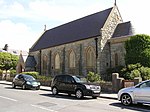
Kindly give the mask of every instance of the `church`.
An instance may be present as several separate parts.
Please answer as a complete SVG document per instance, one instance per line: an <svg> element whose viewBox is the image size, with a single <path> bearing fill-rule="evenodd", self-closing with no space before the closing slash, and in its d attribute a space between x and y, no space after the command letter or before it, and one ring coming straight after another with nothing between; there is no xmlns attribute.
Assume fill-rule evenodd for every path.
<svg viewBox="0 0 150 112"><path fill-rule="evenodd" d="M25 65L25 71L36 71L43 75L49 76L54 76L58 74L69 74L86 76L90 70L91 71L99 74L104 80L108 78L106 72L108 68L113 68L117 66L124 66L125 64L124 56L126 52L124 47L124 43L130 36L135 35L130 21L125 22L124 23L118 8L116 4L112 7L93 14L84 17L70 22L59 26L45 31L41 36L33 45L30 49Z"/></svg>

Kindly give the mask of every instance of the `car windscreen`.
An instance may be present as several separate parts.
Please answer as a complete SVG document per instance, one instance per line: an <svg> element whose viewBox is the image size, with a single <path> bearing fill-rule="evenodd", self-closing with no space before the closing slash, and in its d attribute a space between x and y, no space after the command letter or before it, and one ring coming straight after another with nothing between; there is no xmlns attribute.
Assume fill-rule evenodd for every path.
<svg viewBox="0 0 150 112"><path fill-rule="evenodd" d="M72 76L76 82L81 83L87 82L86 78L84 77Z"/></svg>
<svg viewBox="0 0 150 112"><path fill-rule="evenodd" d="M36 79L34 77L26 75L24 75L24 79L27 81L34 81Z"/></svg>

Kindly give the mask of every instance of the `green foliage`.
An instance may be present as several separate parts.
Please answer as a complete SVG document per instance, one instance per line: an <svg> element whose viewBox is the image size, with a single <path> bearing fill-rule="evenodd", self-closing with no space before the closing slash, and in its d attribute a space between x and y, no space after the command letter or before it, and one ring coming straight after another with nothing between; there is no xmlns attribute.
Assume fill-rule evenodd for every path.
<svg viewBox="0 0 150 112"><path fill-rule="evenodd" d="M20 74L25 74L30 75L37 79L39 75L39 73L37 72L23 72Z"/></svg>
<svg viewBox="0 0 150 112"><path fill-rule="evenodd" d="M38 80L41 81L50 81L52 78L49 76L43 76L38 74L40 73L36 72L23 72L20 74L27 74L32 76Z"/></svg>
<svg viewBox="0 0 150 112"><path fill-rule="evenodd" d="M141 74L139 70L137 69L135 69L131 71L130 76L131 81L132 80L136 77L141 77Z"/></svg>
<svg viewBox="0 0 150 112"><path fill-rule="evenodd" d="M0 75L2 75L2 71L3 72L0 68Z"/></svg>
<svg viewBox="0 0 150 112"><path fill-rule="evenodd" d="M100 75L96 74L93 72L89 72L87 75L87 80L91 82L99 82L101 79Z"/></svg>
<svg viewBox="0 0 150 112"><path fill-rule="evenodd" d="M125 42L126 55L125 56L125 61L127 65L130 64L142 63L140 64L146 67L150 67L150 36L142 34L140 35L131 36L130 39Z"/></svg>
<svg viewBox="0 0 150 112"><path fill-rule="evenodd" d="M136 64L131 64L126 67L122 68L121 71L117 72L121 75L119 76L122 77L127 80L132 80L136 77L140 77L144 80L146 80L150 79L150 68L149 67L145 67L138 63Z"/></svg>
<svg viewBox="0 0 150 112"><path fill-rule="evenodd" d="M143 67L139 68L139 70L141 74L141 76L143 80L147 80L150 79L150 68L146 67Z"/></svg>
<svg viewBox="0 0 150 112"><path fill-rule="evenodd" d="M15 69L19 58L18 56L10 54L11 53L1 52L0 53L0 69L3 70Z"/></svg>
<svg viewBox="0 0 150 112"><path fill-rule="evenodd" d="M11 71L10 69L10 74L16 75L14 74L16 74L16 70L12 69Z"/></svg>
<svg viewBox="0 0 150 112"><path fill-rule="evenodd" d="M124 78L124 79L131 80L135 78L133 77L139 77L140 76L138 72L137 71L138 69L142 67L143 66L139 63L135 64L129 64L126 68L125 66L122 70L121 68L120 75L120 76ZM136 75L136 73L137 73L137 74Z"/></svg>

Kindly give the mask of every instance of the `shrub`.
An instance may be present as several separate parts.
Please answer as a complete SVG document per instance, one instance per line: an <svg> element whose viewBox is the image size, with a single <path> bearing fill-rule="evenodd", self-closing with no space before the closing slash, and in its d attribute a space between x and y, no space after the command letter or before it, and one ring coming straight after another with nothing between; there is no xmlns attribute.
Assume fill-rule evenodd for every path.
<svg viewBox="0 0 150 112"><path fill-rule="evenodd" d="M91 82L99 82L101 79L100 75L96 74L93 72L89 72L87 76L87 80Z"/></svg>
<svg viewBox="0 0 150 112"><path fill-rule="evenodd" d="M122 68L120 72L120 77L122 77L127 80L131 80L135 78L133 77L137 77L141 74L138 72L138 69L142 67L140 63L136 63L138 64L131 64L126 67Z"/></svg>
<svg viewBox="0 0 150 112"><path fill-rule="evenodd" d="M52 78L49 76L44 76L38 75L37 80L42 81L50 81Z"/></svg>
<svg viewBox="0 0 150 112"><path fill-rule="evenodd" d="M130 37L130 39L125 42L125 50L126 48L125 60L126 64L133 64L140 63L144 66L146 67L150 67L150 37L149 35L141 34L139 35L135 35Z"/></svg>
<svg viewBox="0 0 150 112"><path fill-rule="evenodd" d="M41 81L50 81L52 79L51 76L47 76L39 75L39 73L37 72L23 72L20 74L27 74L32 76L38 80Z"/></svg>
<svg viewBox="0 0 150 112"><path fill-rule="evenodd" d="M139 70L141 74L141 76L143 80L147 80L150 79L150 68L146 67L143 67L139 68Z"/></svg>
<svg viewBox="0 0 150 112"><path fill-rule="evenodd" d="M39 73L37 72L23 72L20 74L25 74L30 75L37 79L39 75Z"/></svg>
<svg viewBox="0 0 150 112"><path fill-rule="evenodd" d="M130 76L131 81L132 80L136 77L141 77L141 74L139 70L138 69L134 69L136 70L131 71Z"/></svg>

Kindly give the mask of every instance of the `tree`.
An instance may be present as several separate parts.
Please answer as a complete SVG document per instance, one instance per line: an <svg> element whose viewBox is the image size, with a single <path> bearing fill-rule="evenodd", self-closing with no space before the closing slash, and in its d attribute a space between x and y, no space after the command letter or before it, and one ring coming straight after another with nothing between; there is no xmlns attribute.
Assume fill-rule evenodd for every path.
<svg viewBox="0 0 150 112"><path fill-rule="evenodd" d="M19 58L18 56L10 54L11 53L1 52L0 53L0 69L2 70L6 70L6 71L10 69L15 69Z"/></svg>
<svg viewBox="0 0 150 112"><path fill-rule="evenodd" d="M149 35L141 34L139 35L131 36L130 39L125 42L125 46L126 52L125 59L126 65L130 64L134 64L139 63L143 66L148 67L150 67L150 37Z"/></svg>

